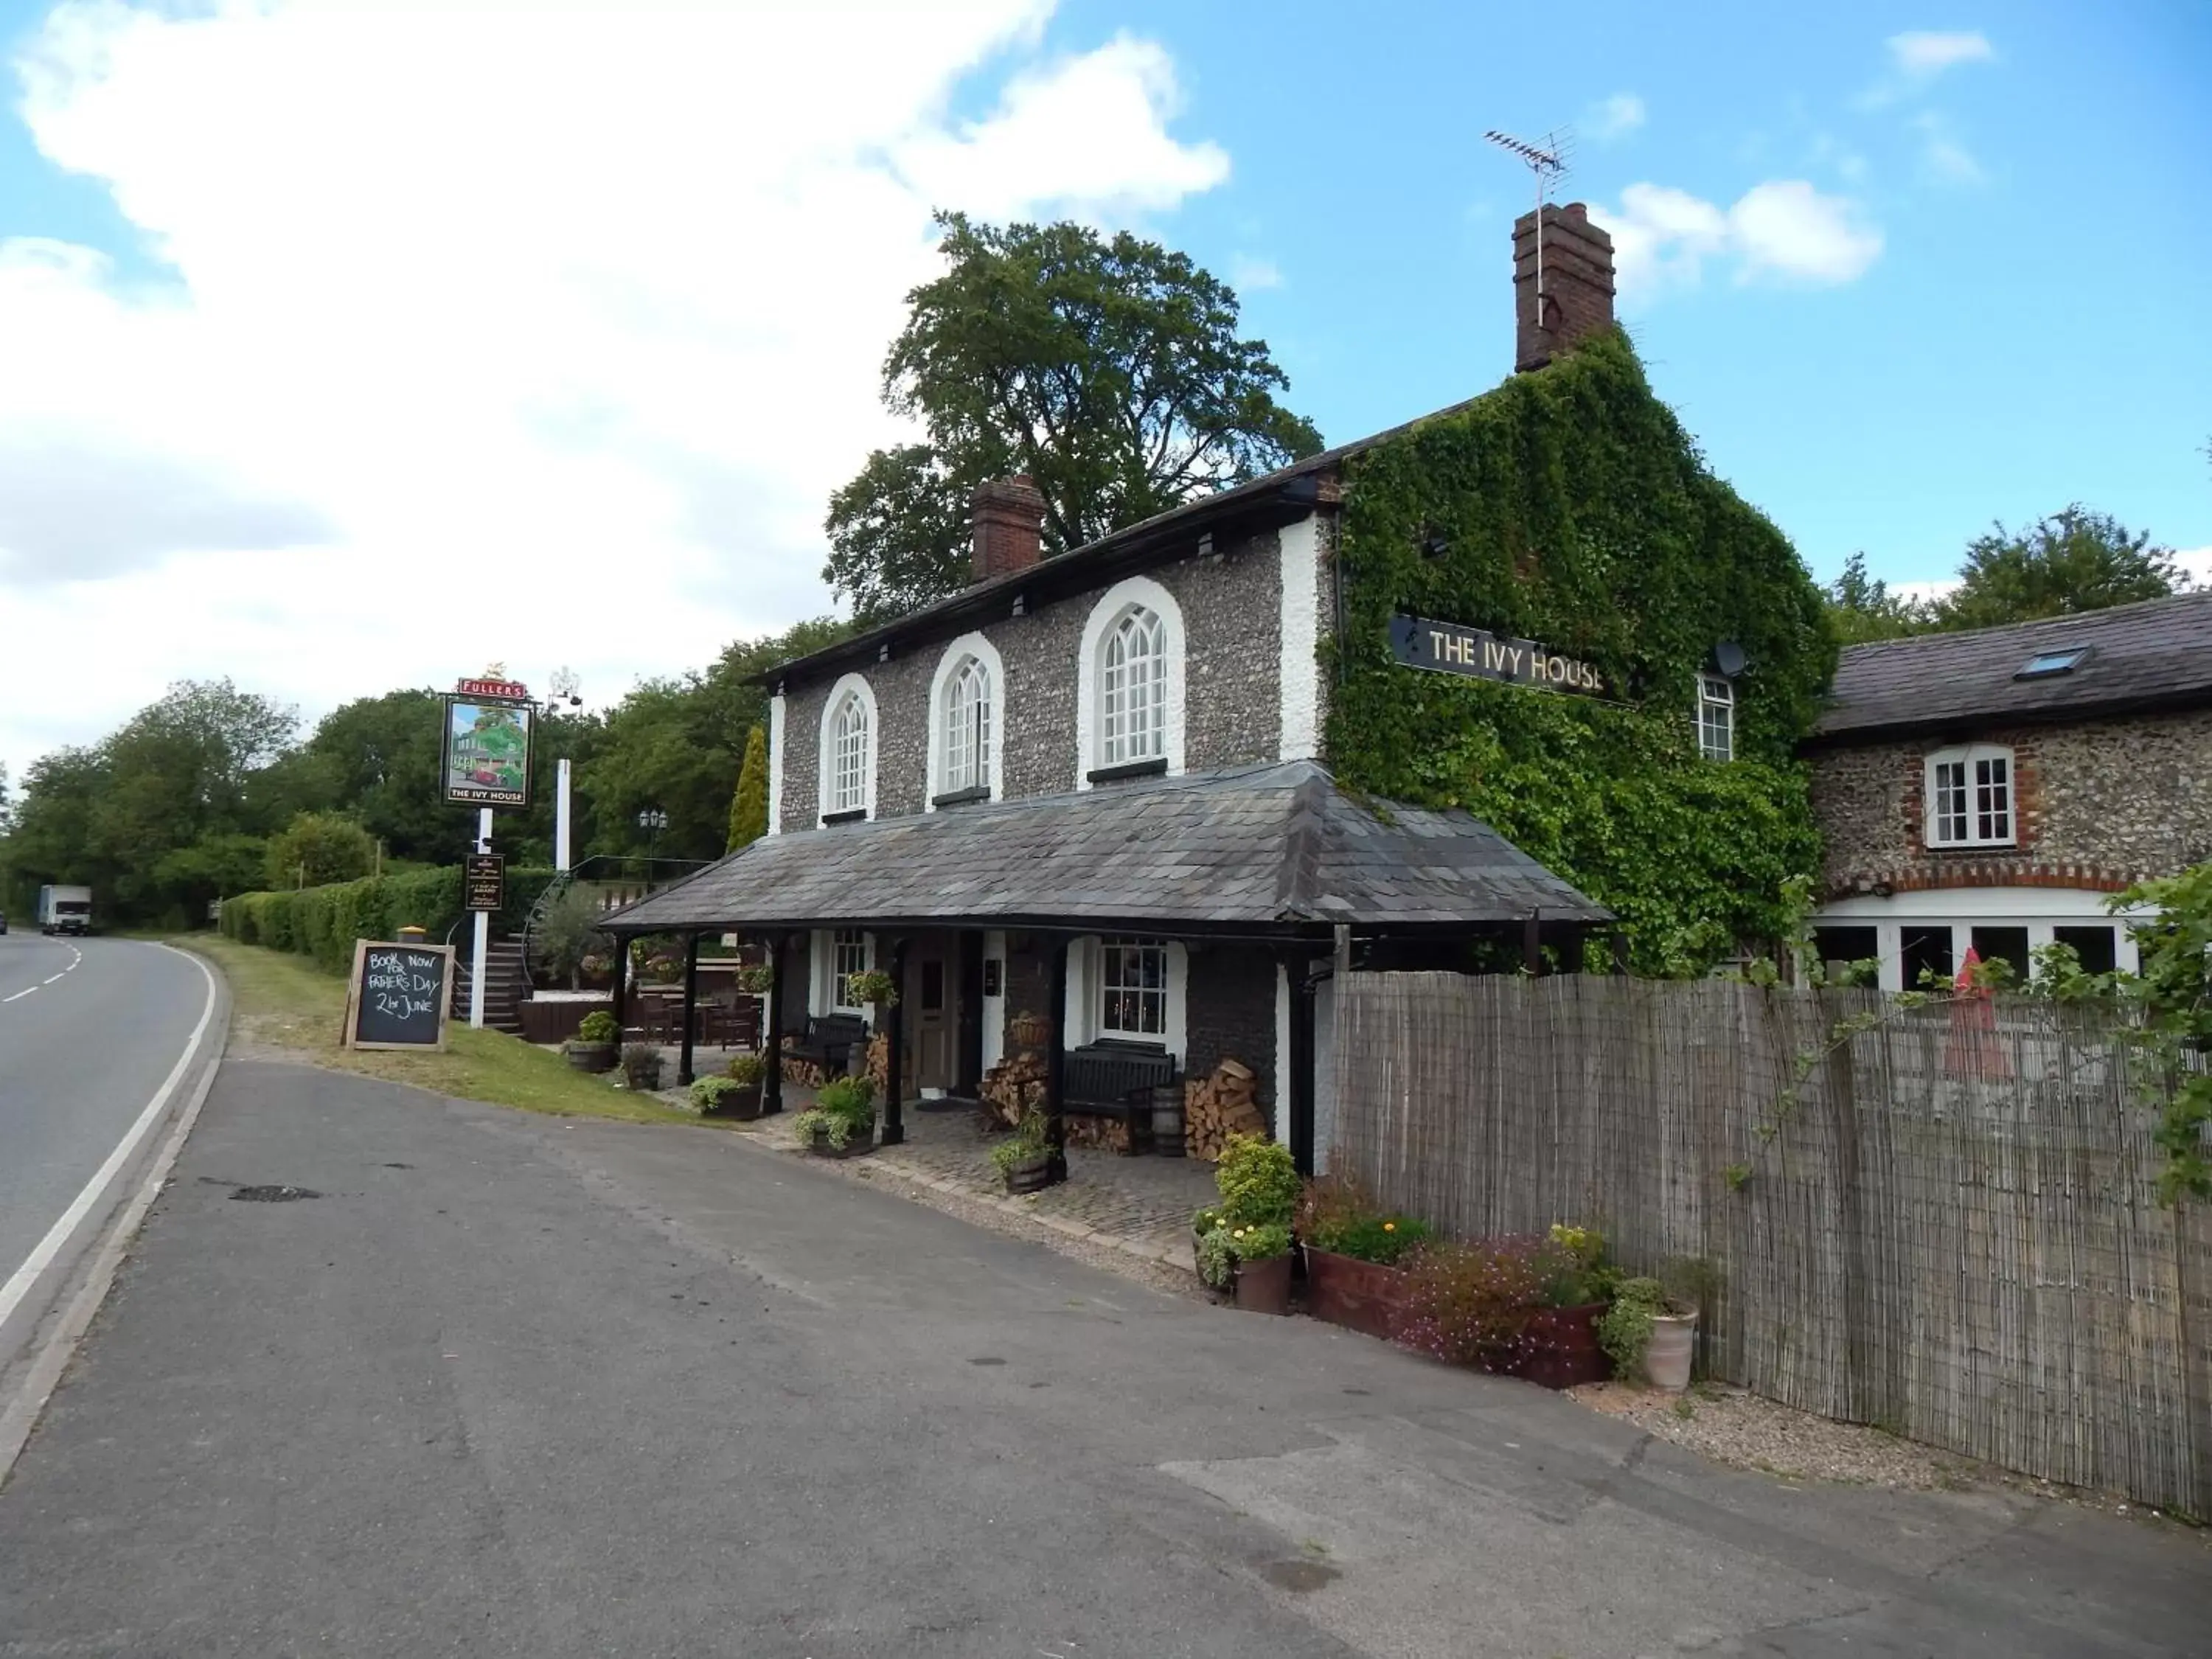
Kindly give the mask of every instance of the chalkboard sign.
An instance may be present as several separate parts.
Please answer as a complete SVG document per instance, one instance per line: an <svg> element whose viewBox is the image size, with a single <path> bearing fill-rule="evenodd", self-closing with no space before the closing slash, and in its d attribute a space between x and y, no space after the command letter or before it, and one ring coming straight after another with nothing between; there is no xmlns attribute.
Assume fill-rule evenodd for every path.
<svg viewBox="0 0 2212 1659"><path fill-rule="evenodd" d="M444 1048L453 951L453 946L377 942L357 940L344 1019L343 1046L356 1048Z"/></svg>

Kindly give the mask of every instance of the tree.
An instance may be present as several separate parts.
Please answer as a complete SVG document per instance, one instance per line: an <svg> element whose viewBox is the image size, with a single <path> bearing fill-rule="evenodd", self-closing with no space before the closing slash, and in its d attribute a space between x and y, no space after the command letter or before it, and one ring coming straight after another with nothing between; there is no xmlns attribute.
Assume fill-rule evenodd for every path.
<svg viewBox="0 0 2212 1659"><path fill-rule="evenodd" d="M1927 603L1893 592L1885 580L1868 574L1863 552L1855 552L1848 560L1843 574L1826 590L1826 611L1838 641L1844 646L1928 632L1935 624L1934 608Z"/></svg>
<svg viewBox="0 0 2212 1659"><path fill-rule="evenodd" d="M750 731L732 807L727 851L732 854L767 834L769 803L768 752L764 732L757 725Z"/></svg>
<svg viewBox="0 0 2212 1659"><path fill-rule="evenodd" d="M370 874L375 858L375 842L356 820L337 812L299 814L283 832L268 841L264 867L265 885L271 890L301 884L311 886L356 879Z"/></svg>
<svg viewBox="0 0 2212 1659"><path fill-rule="evenodd" d="M2152 546L2148 533L2131 532L2112 518L2075 504L2015 533L1999 524L1968 545L1958 588L1938 604L1942 626L1947 629L1978 628L2091 611L2113 605L2170 595L2185 584L2168 550Z"/></svg>
<svg viewBox="0 0 2212 1659"><path fill-rule="evenodd" d="M825 526L833 547L823 576L867 623L903 614L965 584L971 492L981 482L1026 473L1045 496L1045 550L1059 554L1214 489L1263 474L1321 448L1316 428L1275 401L1288 382L1262 341L1237 337L1239 307L1235 292L1182 254L1121 232L1109 240L1074 222L997 228L940 214L946 273L908 294L909 317L884 362L883 395L887 408L921 422L927 441L873 453L859 475L833 497Z"/></svg>

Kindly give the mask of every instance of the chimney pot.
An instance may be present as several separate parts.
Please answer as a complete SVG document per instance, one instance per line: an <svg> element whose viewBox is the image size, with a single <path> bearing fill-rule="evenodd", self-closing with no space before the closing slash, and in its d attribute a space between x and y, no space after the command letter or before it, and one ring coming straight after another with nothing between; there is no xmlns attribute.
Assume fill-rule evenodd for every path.
<svg viewBox="0 0 2212 1659"><path fill-rule="evenodd" d="M1046 502L1029 476L1018 475L979 485L973 498L972 580L978 583L1037 565L1042 557L1042 532Z"/></svg>
<svg viewBox="0 0 2212 1659"><path fill-rule="evenodd" d="M1516 368L1521 373L1540 368L1576 343L1613 325L1614 272L1613 241L1607 232L1589 221L1586 204L1574 203L1540 210L1542 298L1537 294L1539 216L1534 210L1516 220L1513 236L1516 331Z"/></svg>

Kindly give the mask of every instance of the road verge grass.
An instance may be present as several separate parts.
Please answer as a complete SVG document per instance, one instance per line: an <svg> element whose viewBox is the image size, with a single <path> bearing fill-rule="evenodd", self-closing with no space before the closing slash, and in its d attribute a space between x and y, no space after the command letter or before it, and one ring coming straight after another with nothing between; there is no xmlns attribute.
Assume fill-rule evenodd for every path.
<svg viewBox="0 0 2212 1659"><path fill-rule="evenodd" d="M205 933L173 939L168 942L205 957L222 972L232 991L234 1054L291 1058L425 1089L436 1093L543 1113L641 1122L722 1125L616 1088L609 1078L575 1072L560 1055L504 1033L450 1023L447 1051L353 1050L339 1042L346 984L302 957Z"/></svg>

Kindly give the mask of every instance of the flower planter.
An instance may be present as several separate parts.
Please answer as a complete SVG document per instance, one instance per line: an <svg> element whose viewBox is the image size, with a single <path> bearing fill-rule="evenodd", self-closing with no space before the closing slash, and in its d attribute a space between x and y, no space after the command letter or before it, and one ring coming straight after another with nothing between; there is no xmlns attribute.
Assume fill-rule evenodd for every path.
<svg viewBox="0 0 2212 1659"><path fill-rule="evenodd" d="M842 1149L831 1146L827 1129L816 1129L809 1147L811 1156L836 1159L850 1158L872 1152L875 1145L872 1131L866 1135L854 1135Z"/></svg>
<svg viewBox="0 0 2212 1659"><path fill-rule="evenodd" d="M1652 1334L1646 1350L1644 1363L1646 1375L1654 1386L1667 1392L1683 1392L1690 1382L1693 1354L1696 1314L1681 1316L1661 1315L1654 1316Z"/></svg>
<svg viewBox="0 0 2212 1659"><path fill-rule="evenodd" d="M1307 1311L1312 1316L1386 1341L1395 1336L1402 1319L1406 1276L1401 1269L1309 1247L1304 1251L1307 1283Z"/></svg>
<svg viewBox="0 0 2212 1659"><path fill-rule="evenodd" d="M1547 1388L1560 1389L1606 1380L1611 1374L1610 1361L1598 1341L1596 1325L1608 1304L1596 1303L1566 1308L1542 1307L1534 1310L1525 1328L1520 1357L1510 1367L1510 1374Z"/></svg>
<svg viewBox="0 0 2212 1659"><path fill-rule="evenodd" d="M1239 1262L1235 1272L1234 1304L1241 1310L1285 1316L1290 1309L1291 1257L1287 1254L1261 1261Z"/></svg>
<svg viewBox="0 0 2212 1659"><path fill-rule="evenodd" d="M612 1043L592 1044L571 1042L564 1046L564 1056L572 1067L586 1073L602 1073L612 1070L617 1062L617 1049Z"/></svg>
<svg viewBox="0 0 2212 1659"><path fill-rule="evenodd" d="M763 1091L762 1084L757 1083L722 1091L714 1106L702 1114L706 1116L719 1119L739 1121L753 1121L761 1117Z"/></svg>
<svg viewBox="0 0 2212 1659"><path fill-rule="evenodd" d="M1006 1188L1011 1194L1021 1194L1042 1191L1050 1184L1050 1152L1039 1152L1033 1157L1017 1161L1006 1168L1004 1173Z"/></svg>

